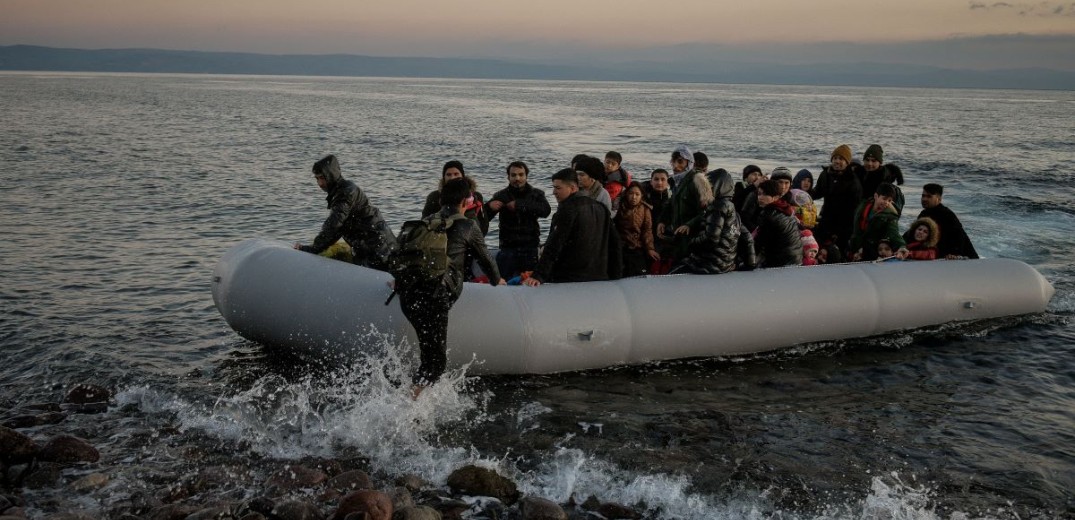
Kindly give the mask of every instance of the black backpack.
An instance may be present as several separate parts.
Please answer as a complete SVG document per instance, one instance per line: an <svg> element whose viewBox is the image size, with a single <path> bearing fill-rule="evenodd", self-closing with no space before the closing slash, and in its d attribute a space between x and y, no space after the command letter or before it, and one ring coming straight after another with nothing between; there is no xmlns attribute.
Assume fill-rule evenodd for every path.
<svg viewBox="0 0 1075 520"><path fill-rule="evenodd" d="M398 247L389 257L389 271L395 279L398 287L404 288L440 280L450 270L450 260L447 253L448 238L447 231L455 221L464 217L457 214L447 218L437 215L421 220L406 221L403 225L398 240Z"/></svg>

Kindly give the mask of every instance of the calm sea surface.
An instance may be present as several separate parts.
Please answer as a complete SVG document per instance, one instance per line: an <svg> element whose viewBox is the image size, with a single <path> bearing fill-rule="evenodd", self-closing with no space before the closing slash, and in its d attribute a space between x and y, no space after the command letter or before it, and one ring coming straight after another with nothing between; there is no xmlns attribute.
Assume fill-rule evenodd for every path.
<svg viewBox="0 0 1075 520"><path fill-rule="evenodd" d="M1074 92L952 90L509 81L0 73L0 325L0 408L9 417L32 403L57 402L75 382L99 383L117 390L116 405L101 415L70 415L63 423L23 430L40 439L62 431L86 438L103 451L100 467L68 469L67 478L97 469L112 478L105 488L85 495L49 488L26 493L32 516L77 509L105 516L134 495L159 491L169 479L220 466L248 468L211 493L234 499L260 492L265 462L318 457L364 457L382 478L410 471L441 485L452 468L474 461L514 478L525 492L563 501L590 496L644 508L651 518L1058 518L1075 516L1075 105ZM1040 270L1058 288L1048 313L944 328L885 338L800 347L764 357L697 361L550 376L467 378L460 371L422 403L412 404L367 377L368 367L308 367L272 357L231 331L212 305L211 268L227 248L249 237L310 241L327 213L308 170L323 154L337 153L346 176L363 188L394 228L417 215L445 160L461 159L486 195L506 184L502 168L513 159L529 162L532 182L550 193L548 177L577 153L622 152L628 169L646 178L680 142L709 154L712 166L738 171L748 163L818 171L836 145L849 142L857 156L874 141L906 172L909 225L922 183L940 181L982 256L1019 258ZM407 370L413 360L385 361L383 370ZM737 302L717 299L698 318ZM825 295L788 294L806 306ZM798 324L774 313L789 328Z"/></svg>

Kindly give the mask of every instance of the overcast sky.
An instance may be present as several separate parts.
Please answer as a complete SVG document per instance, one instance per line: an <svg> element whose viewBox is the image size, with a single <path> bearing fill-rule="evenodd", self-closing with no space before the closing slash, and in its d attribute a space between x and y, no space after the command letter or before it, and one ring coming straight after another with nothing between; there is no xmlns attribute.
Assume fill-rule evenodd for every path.
<svg viewBox="0 0 1075 520"><path fill-rule="evenodd" d="M340 53L395 56L511 56L525 51L525 47L611 49L690 43L749 44L803 42L902 42L1000 34L1075 35L1075 1L883 0L614 0L391 0L0 0L0 45L23 44L85 48L127 48L131 47L271 53Z"/></svg>

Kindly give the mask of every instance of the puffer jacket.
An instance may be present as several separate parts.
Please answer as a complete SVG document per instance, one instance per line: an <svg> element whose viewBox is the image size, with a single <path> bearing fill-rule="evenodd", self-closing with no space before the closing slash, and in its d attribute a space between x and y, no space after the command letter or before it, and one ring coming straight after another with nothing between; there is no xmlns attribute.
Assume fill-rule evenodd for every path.
<svg viewBox="0 0 1075 520"><path fill-rule="evenodd" d="M360 188L353 182L343 178L337 159L332 156L323 169L327 182L327 192L326 201L330 214L323 223L321 230L311 245L302 246L301 250L314 253L321 253L342 238L351 246L354 254L354 263L383 270L387 268L388 257L397 245L396 238L376 207L372 205Z"/></svg>
<svg viewBox="0 0 1075 520"><path fill-rule="evenodd" d="M939 241L939 229L935 221L929 218L919 218L910 227L908 232L913 240L915 230L920 226L925 225L929 231L929 235L926 240L921 242L915 241L910 242L905 246L909 252L908 259L913 260L935 260L937 257L937 245ZM906 233L903 239L907 239Z"/></svg>
<svg viewBox="0 0 1075 520"><path fill-rule="evenodd" d="M623 201L613 221L624 248L646 252L655 250L651 209L650 205L644 201L634 206L629 206Z"/></svg>
<svg viewBox="0 0 1075 520"><path fill-rule="evenodd" d="M492 201L499 201L506 205L498 212L486 206L486 214L490 220L499 213L499 243L501 249L530 247L537 248L540 243L540 226L538 220L549 216L551 212L551 207L542 190L533 187L528 183L521 188L508 187L497 192L493 196ZM514 210L510 210L505 206L512 201L516 202Z"/></svg>
<svg viewBox="0 0 1075 520"><path fill-rule="evenodd" d="M759 225L755 233L754 242L758 265L764 268L787 266L797 266L802 264L802 245L798 222L794 215L793 207L781 198L762 208L760 214Z"/></svg>
<svg viewBox="0 0 1075 520"><path fill-rule="evenodd" d="M742 225L733 203L734 183L729 175L726 173L715 178L714 193L716 198L706 209L704 230L698 235L692 238L689 244L690 256L684 261L693 273L718 274L732 271L737 269L737 252Z"/></svg>

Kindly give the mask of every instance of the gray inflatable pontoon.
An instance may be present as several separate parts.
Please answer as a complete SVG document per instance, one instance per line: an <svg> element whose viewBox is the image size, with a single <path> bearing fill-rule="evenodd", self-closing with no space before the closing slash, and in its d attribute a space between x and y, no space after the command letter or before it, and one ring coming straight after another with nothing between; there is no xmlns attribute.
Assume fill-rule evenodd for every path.
<svg viewBox="0 0 1075 520"><path fill-rule="evenodd" d="M476 359L470 374L550 373L671 359L756 353L804 343L862 337L950 322L1043 312L1055 290L1045 278L1027 264L1009 258L956 261L864 263L737 272L720 275L686 275L643 277L615 281L543 285L537 288L467 284L449 319L449 366L457 367ZM242 336L270 347L285 349L303 357L326 358L362 352L370 330L408 338L410 346L417 344L414 331L402 314L396 298L387 306L389 274L298 251L281 242L253 239L230 248L215 268L212 290L216 305L228 324Z"/></svg>

